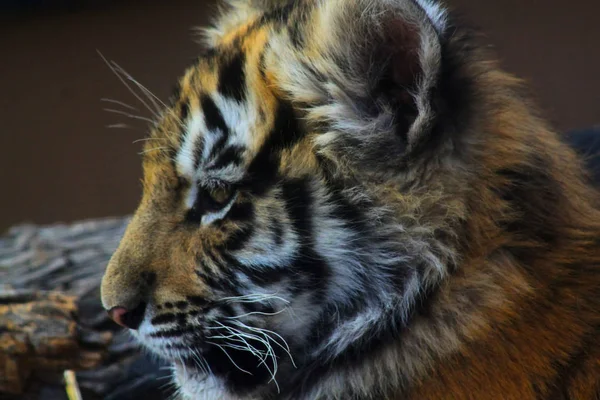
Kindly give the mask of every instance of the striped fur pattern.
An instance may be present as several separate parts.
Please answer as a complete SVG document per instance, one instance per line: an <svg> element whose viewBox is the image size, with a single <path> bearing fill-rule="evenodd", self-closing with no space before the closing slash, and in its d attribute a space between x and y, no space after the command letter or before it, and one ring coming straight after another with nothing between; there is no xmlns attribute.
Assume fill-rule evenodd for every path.
<svg viewBox="0 0 600 400"><path fill-rule="evenodd" d="M215 24L205 31L206 52L182 76L173 100L153 129L144 157L144 196L103 278L102 297L105 307L146 305L140 327L133 333L146 348L173 362L175 381L185 399L598 399L600 370L600 214L597 193L588 186L579 159L538 116L515 78L503 72L440 5L431 0L229 0Z"/></svg>

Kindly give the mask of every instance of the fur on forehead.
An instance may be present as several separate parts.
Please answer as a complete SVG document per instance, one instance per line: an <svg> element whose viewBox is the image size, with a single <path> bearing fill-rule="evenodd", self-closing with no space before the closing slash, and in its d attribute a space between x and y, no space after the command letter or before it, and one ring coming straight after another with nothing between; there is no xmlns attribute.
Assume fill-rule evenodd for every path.
<svg viewBox="0 0 600 400"><path fill-rule="evenodd" d="M220 8L218 16L211 26L199 29L203 39L204 44L210 48L218 46L222 39L228 33L234 30L240 26L251 22L257 19L268 8L275 7L286 2L273 0L272 2L265 0L225 0L219 3Z"/></svg>
<svg viewBox="0 0 600 400"><path fill-rule="evenodd" d="M258 119L258 110L251 106L254 102L248 101L240 102L219 93L201 96L200 107L192 110L184 127L181 145L176 157L177 165L180 175L196 181L206 181L206 183L217 181L233 183L240 180L244 173L244 160L256 151L260 137L251 133L257 131L256 126Z"/></svg>

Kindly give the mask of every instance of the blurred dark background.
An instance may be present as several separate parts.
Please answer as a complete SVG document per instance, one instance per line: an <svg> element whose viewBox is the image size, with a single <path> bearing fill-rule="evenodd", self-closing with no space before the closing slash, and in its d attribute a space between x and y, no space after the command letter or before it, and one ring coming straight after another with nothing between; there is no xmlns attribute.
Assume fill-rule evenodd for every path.
<svg viewBox="0 0 600 400"><path fill-rule="evenodd" d="M140 196L140 143L131 143L144 137L147 129L145 122L106 112L103 108L125 109L118 105L101 102L102 97L117 100L137 108L134 114L149 116L149 112L125 88L102 60L97 51L115 61L160 98L167 99L177 77L198 53L199 45L193 42L192 27L206 24L216 9L213 0L62 0L0 0L0 231L19 222L47 223L113 215L123 215L133 211ZM561 132L600 124L600 25L597 18L600 13L600 1L574 0L567 3L557 0L448 0L450 5L487 34L488 42L493 45L504 67L528 81L546 116ZM107 128L108 125L125 123L129 128Z"/></svg>

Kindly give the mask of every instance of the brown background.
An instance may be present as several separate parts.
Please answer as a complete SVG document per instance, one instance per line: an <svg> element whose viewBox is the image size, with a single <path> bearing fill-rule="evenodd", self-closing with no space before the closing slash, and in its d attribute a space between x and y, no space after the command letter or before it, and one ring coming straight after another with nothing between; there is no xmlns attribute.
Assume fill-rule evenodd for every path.
<svg viewBox="0 0 600 400"><path fill-rule="evenodd" d="M146 124L103 111L104 107L121 108L101 101L101 97L115 99L140 108L136 113L145 116L150 115L123 86L102 61L96 50L114 60L163 100L168 97L176 77L198 52L198 45L191 40L193 26L203 25L214 11L213 1L192 0L90 1L84 5L16 14L3 11L0 21L0 232L13 224L26 221L45 223L130 213L135 207L140 191L139 143L131 143L145 136ZM529 80L547 116L561 131L600 124L600 24L596 21L600 11L600 2L593 0L572 0L567 3L557 0L451 0L450 4L488 34L489 42L494 44L505 68ZM128 123L131 129L110 129L105 126L117 123Z"/></svg>

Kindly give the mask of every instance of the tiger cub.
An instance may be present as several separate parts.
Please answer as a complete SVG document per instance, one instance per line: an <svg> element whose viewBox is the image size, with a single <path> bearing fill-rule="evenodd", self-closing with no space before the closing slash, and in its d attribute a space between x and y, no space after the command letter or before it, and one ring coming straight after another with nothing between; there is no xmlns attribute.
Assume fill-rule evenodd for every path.
<svg viewBox="0 0 600 400"><path fill-rule="evenodd" d="M600 399L600 200L585 178L581 162L539 116L524 94L519 80L501 71L484 49L439 4L429 0L230 0L216 23L205 31L206 49L179 81L177 92L154 126L143 159L143 197L102 282L102 302L113 319L130 330L143 346L173 363L174 379L184 399Z"/></svg>

